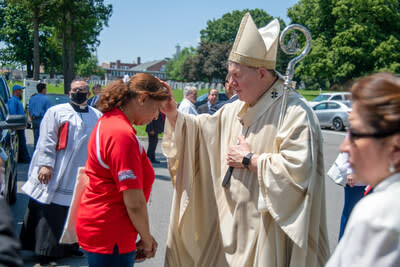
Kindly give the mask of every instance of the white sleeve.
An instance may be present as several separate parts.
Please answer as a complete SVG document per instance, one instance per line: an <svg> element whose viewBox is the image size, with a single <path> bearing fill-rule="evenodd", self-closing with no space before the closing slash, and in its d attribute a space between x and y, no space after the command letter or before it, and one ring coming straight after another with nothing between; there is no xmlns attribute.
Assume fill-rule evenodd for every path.
<svg viewBox="0 0 400 267"><path fill-rule="evenodd" d="M346 153L340 153L331 167L328 171L327 176L332 179L335 183L340 185L345 186L347 181L347 175L352 173L352 171L348 162L348 154Z"/></svg>
<svg viewBox="0 0 400 267"><path fill-rule="evenodd" d="M341 266L345 267L356 266L396 266L400 263L399 232L394 229L390 229L374 226L366 222L364 222L346 229L345 233L332 256L325 267L337 267Z"/></svg>
<svg viewBox="0 0 400 267"><path fill-rule="evenodd" d="M57 112L53 109L49 109L45 114L41 122L40 127L40 132L37 145L36 150L38 154L36 166L49 166L54 168L55 164L56 156L56 146L58 139L58 132L60 125L57 118Z"/></svg>

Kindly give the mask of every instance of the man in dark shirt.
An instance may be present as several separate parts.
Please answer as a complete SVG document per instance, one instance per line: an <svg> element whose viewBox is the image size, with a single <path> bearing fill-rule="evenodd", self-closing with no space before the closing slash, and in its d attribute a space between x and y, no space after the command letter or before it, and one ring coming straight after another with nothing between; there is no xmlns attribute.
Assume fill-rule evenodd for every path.
<svg viewBox="0 0 400 267"><path fill-rule="evenodd" d="M204 104L199 106L197 109L197 110L199 114L204 113L209 113L210 109L215 106L218 101L218 93L217 89L213 88L209 90L208 95L208 99L207 103Z"/></svg>
<svg viewBox="0 0 400 267"><path fill-rule="evenodd" d="M147 155L151 162L154 163L159 163L161 162L157 160L155 156L155 151L157 146L158 140L158 134L163 132L164 128L165 115L164 114L160 112L159 115L158 119L151 122L146 126L146 132L148 133L149 141L148 139L148 144Z"/></svg>
<svg viewBox="0 0 400 267"><path fill-rule="evenodd" d="M230 84L229 79L230 81L230 77L229 72L225 80L225 84L224 84L226 92L225 93L228 99L228 100L221 102L211 107L209 111L209 114L213 114L218 110L224 105L232 102L238 99L233 87Z"/></svg>
<svg viewBox="0 0 400 267"><path fill-rule="evenodd" d="M12 89L13 91L13 95L9 100L7 103L10 115L25 115L24 109L22 104L20 100L22 99L22 91L25 87L18 85L14 85ZM26 144L25 129L15 131L17 132L19 144L18 149L18 162L21 163L29 163L30 161L30 157Z"/></svg>
<svg viewBox="0 0 400 267"><path fill-rule="evenodd" d="M37 86L37 91L38 93L30 98L29 102L29 106L28 108L32 123L32 127L34 136L34 148L36 148L37 141L39 136L40 124L43 117L49 107L51 106L50 101L45 95L46 93L46 84L44 83L38 83Z"/></svg>

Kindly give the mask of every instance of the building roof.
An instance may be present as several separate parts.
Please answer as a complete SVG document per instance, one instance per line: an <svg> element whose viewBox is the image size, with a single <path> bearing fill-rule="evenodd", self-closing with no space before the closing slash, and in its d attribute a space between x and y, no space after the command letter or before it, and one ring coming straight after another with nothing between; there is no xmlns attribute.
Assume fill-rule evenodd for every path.
<svg viewBox="0 0 400 267"><path fill-rule="evenodd" d="M155 65L165 60L153 60L155 61L151 61L144 63L140 64L130 69L130 70L135 71L146 71L146 70L154 65Z"/></svg>

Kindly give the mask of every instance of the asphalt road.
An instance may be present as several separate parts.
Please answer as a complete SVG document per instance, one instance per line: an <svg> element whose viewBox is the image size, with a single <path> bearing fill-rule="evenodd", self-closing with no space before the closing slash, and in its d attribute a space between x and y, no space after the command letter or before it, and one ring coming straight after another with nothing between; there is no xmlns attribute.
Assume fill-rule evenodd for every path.
<svg viewBox="0 0 400 267"><path fill-rule="evenodd" d="M149 203L149 212L151 231L159 244L157 255L152 259L134 265L139 267L156 266L163 266L169 220L170 209L172 200L172 188L165 158L161 152L160 140L157 150L157 158L161 159L161 163L154 165L156 177ZM337 244L337 238L339 230L340 217L343 204L344 193L342 188L333 183L329 178L326 178L326 199L327 213L328 231L331 251L333 251ZM21 192L20 188L26 179L27 174L28 164L18 164L18 189L17 202L11 207L14 215L17 231L19 233L22 223L28 199L26 195ZM325 171L326 172L335 159L339 151L339 146L345 136L344 132L323 131L324 139ZM87 266L87 261L85 257L80 258L67 258L59 260L51 266L68 266L72 267ZM22 251L22 256L26 266L41 266L36 261L31 252L26 251ZM26 130L26 133L29 151L32 152L33 148L33 139L31 130ZM147 147L147 140L145 137L142 141L144 146Z"/></svg>

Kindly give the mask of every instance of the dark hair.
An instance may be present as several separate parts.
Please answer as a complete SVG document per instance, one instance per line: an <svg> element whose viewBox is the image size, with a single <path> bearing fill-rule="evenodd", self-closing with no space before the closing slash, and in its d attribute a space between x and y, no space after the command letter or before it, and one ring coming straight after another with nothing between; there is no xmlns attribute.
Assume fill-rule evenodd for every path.
<svg viewBox="0 0 400 267"><path fill-rule="evenodd" d="M101 88L103 87L99 84L96 84L92 86L92 91L93 91L98 88L102 89Z"/></svg>
<svg viewBox="0 0 400 267"><path fill-rule="evenodd" d="M37 87L37 92L40 93L42 93L43 90L46 89L46 84L41 82L37 84L36 89Z"/></svg>
<svg viewBox="0 0 400 267"><path fill-rule="evenodd" d="M129 101L139 95L145 93L152 99L159 101L167 100L170 96L168 89L161 84L159 80L152 75L145 73L138 73L130 78L130 80L126 83L121 80L116 81L108 85L103 91L100 96L99 100L97 104L97 108L103 113L111 110L116 107L120 107L125 105Z"/></svg>
<svg viewBox="0 0 400 267"><path fill-rule="evenodd" d="M400 78L389 72L382 72L359 79L351 88L353 102L357 102L357 106L366 122L377 132L382 133L395 133L400 132Z"/></svg>

